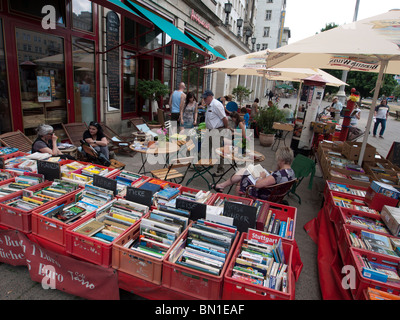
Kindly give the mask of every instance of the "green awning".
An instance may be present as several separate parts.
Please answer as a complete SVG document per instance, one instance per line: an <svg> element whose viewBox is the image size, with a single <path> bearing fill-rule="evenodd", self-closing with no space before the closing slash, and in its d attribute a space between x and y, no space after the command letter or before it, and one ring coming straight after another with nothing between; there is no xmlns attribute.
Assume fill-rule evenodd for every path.
<svg viewBox="0 0 400 320"><path fill-rule="evenodd" d="M223 59L227 59L223 55L213 48L213 47L203 40L194 35L190 33L189 36L190 37L191 37L201 45L203 46L209 51L216 56L221 58Z"/></svg>
<svg viewBox="0 0 400 320"><path fill-rule="evenodd" d="M129 5L130 4L137 10L142 14L149 20L159 27L162 31L168 34L172 39L181 43L186 44L199 50L204 52L199 46L181 31L178 28L168 21L153 13L139 5L128 0Z"/></svg>
<svg viewBox="0 0 400 320"><path fill-rule="evenodd" d="M145 19L141 17L129 7L119 0L91 0L92 2L114 11L134 21L138 21L140 24L145 25L145 26L150 28L153 24Z"/></svg>

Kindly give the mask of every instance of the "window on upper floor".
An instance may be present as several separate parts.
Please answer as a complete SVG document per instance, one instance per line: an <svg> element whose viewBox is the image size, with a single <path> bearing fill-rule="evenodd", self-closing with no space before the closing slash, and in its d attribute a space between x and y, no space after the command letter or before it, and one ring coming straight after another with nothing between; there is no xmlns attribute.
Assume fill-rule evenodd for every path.
<svg viewBox="0 0 400 320"><path fill-rule="evenodd" d="M272 10L266 10L266 13L265 20L271 20L272 16Z"/></svg>

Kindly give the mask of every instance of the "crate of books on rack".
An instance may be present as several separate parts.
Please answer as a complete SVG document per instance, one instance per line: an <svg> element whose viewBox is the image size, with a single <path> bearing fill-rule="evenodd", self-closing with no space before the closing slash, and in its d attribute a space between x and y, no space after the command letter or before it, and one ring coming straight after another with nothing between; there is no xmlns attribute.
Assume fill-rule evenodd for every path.
<svg viewBox="0 0 400 320"><path fill-rule="evenodd" d="M97 197L97 188L90 185L86 185L85 188L78 192L74 198L69 197L56 200L52 203L46 204L36 209L32 213L32 234L36 235L43 239L45 239L65 248L66 246L66 229L80 223L81 219L103 206L108 202L109 198L103 197ZM93 199L99 200L96 203Z"/></svg>
<svg viewBox="0 0 400 320"><path fill-rule="evenodd" d="M351 195L356 198L358 198L362 200L365 198L368 187L364 187L356 186L349 184L338 183L336 182L327 180L326 183L324 191L324 195L325 199L329 199L330 198L330 194L328 194L332 191L336 192L340 192L347 195Z"/></svg>
<svg viewBox="0 0 400 320"><path fill-rule="evenodd" d="M211 197L208 203L210 205L223 207L226 200L227 201L228 201L240 203L246 205L251 205L253 201L252 199L242 197L228 194L220 193L215 193L213 197Z"/></svg>
<svg viewBox="0 0 400 320"><path fill-rule="evenodd" d="M166 257L163 264L162 286L198 299L211 300L218 300L222 298L223 285L224 275L239 239L239 233L235 227L208 221L201 219L195 220L174 248Z"/></svg>
<svg viewBox="0 0 400 320"><path fill-rule="evenodd" d="M329 194L329 198L325 198L324 208L329 216L331 221L335 223L339 222L340 216L339 208L346 208L350 210L355 214L362 212L367 212L374 215L379 216L379 211L369 208L368 204L364 201L366 200L356 196L354 196L349 194L345 194L340 192L331 191Z"/></svg>
<svg viewBox="0 0 400 320"><path fill-rule="evenodd" d="M121 197L125 197L126 195L127 187L131 187L135 182L140 181L140 180L143 176L143 175L136 173L130 172L125 170L121 170L114 178L117 182L117 196Z"/></svg>
<svg viewBox="0 0 400 320"><path fill-rule="evenodd" d="M6 169L0 169L0 183L7 183L11 181L12 181L13 178L17 176L17 173Z"/></svg>
<svg viewBox="0 0 400 320"><path fill-rule="evenodd" d="M356 269L355 286L350 288L352 295L355 300L364 300L365 291L369 288L393 295L400 299L400 284L399 265L399 261L389 256L378 255L373 252L363 251L354 248L350 248L350 254L351 260L349 261Z"/></svg>
<svg viewBox="0 0 400 320"><path fill-rule="evenodd" d="M19 176L15 176L10 179L5 180L0 182L0 198L7 196L14 193L25 189L29 190L35 187L41 183L44 183L44 179L42 175L38 175L33 173L28 173Z"/></svg>
<svg viewBox="0 0 400 320"><path fill-rule="evenodd" d="M343 227L343 231L338 241L338 247L345 264L348 262L349 255L349 251L352 247L364 252L373 252L376 256L380 256L384 258L389 258L396 260L399 264L400 260L399 250L396 250L397 246L398 238L389 234L385 235L374 231L362 229L354 226L344 225Z"/></svg>
<svg viewBox="0 0 400 320"><path fill-rule="evenodd" d="M294 300L295 296L295 283L291 265L292 261L293 247L292 245L273 235L267 235L259 230L249 229L249 233L242 233L240 241L231 260L227 271L224 278L223 294L222 299L227 300Z"/></svg>
<svg viewBox="0 0 400 320"><path fill-rule="evenodd" d="M366 195L365 200L369 207L378 211L381 211L384 205L393 206L398 206L399 201L400 197L400 187L398 187L388 184L377 181L373 181L367 191Z"/></svg>
<svg viewBox="0 0 400 320"><path fill-rule="evenodd" d="M61 178L64 179L71 179L76 180L77 184L78 183L82 180L78 179L74 179L74 177L72 173L87 166L91 164L87 162L78 161L74 160L61 160L60 163ZM86 177L84 181L86 182Z"/></svg>
<svg viewBox="0 0 400 320"><path fill-rule="evenodd" d="M163 264L165 258L179 240L191 222L189 218L189 211L163 206L160 208L151 210L148 216L144 217L136 227L128 232L114 244L112 254L112 267L119 271L132 276L132 279L139 278L150 282L157 285L161 284Z"/></svg>
<svg viewBox="0 0 400 320"><path fill-rule="evenodd" d="M9 159L20 157L23 157L28 155L28 153L26 153L19 151L15 148L6 147L0 149L0 156L3 160L4 162Z"/></svg>
<svg viewBox="0 0 400 320"><path fill-rule="evenodd" d="M69 177L65 176L62 179L64 180L78 183L83 186L88 183L91 184L93 181L93 176L98 175L113 179L115 177L120 171L120 170L102 166L95 164L88 163L87 165L80 168L76 170L69 172Z"/></svg>
<svg viewBox="0 0 400 320"><path fill-rule="evenodd" d="M99 265L110 267L112 262L112 247L115 242L127 232L133 228L148 213L149 207L120 198L114 198L113 193L101 188L97 188L97 196L102 197L109 198L107 203L85 218L84 217L78 225L68 227L66 233L66 250L69 254L93 263Z"/></svg>
<svg viewBox="0 0 400 320"><path fill-rule="evenodd" d="M254 200L253 206L260 206L261 214L257 215L256 229L274 235L281 237L285 241L293 242L295 238L295 229L297 217L297 208L280 204L270 202L262 200Z"/></svg>
<svg viewBox="0 0 400 320"><path fill-rule="evenodd" d="M163 204L170 201L178 195L181 185L168 181L161 180L156 178L149 178L145 180L144 179L143 183L139 184L136 188L143 190L147 190L152 192L153 197L152 202L152 207L155 208L157 207L158 203Z"/></svg>
<svg viewBox="0 0 400 320"><path fill-rule="evenodd" d="M18 168L19 165L27 161L28 159L26 156L29 154L22 154L21 152L21 154L15 157L9 158L4 160L4 167L5 169L9 169Z"/></svg>
<svg viewBox="0 0 400 320"><path fill-rule="evenodd" d="M400 300L400 296L387 292L369 287L365 290L364 291L364 295L363 300L376 300L380 301L385 300Z"/></svg>
<svg viewBox="0 0 400 320"><path fill-rule="evenodd" d="M26 233L30 233L32 228L31 223L32 211L46 204L51 203L58 199L65 198L75 199L75 194L80 191L79 185L56 179L53 182L47 181L38 184L33 188L23 190L9 195L2 198L0 204L0 224L22 231Z"/></svg>

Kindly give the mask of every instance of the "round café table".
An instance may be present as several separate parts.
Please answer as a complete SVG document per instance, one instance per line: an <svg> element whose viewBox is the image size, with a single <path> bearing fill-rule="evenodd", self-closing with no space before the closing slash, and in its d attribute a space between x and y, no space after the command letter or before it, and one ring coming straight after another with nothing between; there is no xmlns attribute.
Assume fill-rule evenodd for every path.
<svg viewBox="0 0 400 320"><path fill-rule="evenodd" d="M142 142L136 142L135 144L129 145L131 149L141 154L142 165L138 172L140 174L143 169L143 174L147 173L145 169L145 164L147 163L149 155L154 155L152 156L161 155L165 155L165 161L164 166L168 164L169 160L169 155L179 152L179 145L175 142L164 142L160 148L159 144L159 140L149 147Z"/></svg>

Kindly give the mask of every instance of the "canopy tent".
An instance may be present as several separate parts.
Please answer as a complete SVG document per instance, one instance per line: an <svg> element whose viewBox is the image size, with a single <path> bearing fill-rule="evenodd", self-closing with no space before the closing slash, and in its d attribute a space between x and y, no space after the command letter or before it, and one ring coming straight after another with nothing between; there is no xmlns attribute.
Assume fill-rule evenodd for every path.
<svg viewBox="0 0 400 320"><path fill-rule="evenodd" d="M373 17L340 26L288 45L270 51L266 60L267 68L291 68L295 67L348 70L355 71L373 72L378 73L378 77L375 88L371 107L366 127L366 133L370 129L379 92L382 82L383 74L400 74L400 10L396 9ZM369 135L365 135L363 141L359 159L361 165Z"/></svg>

